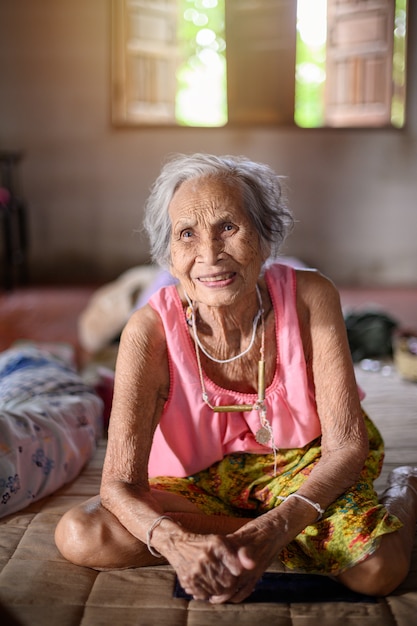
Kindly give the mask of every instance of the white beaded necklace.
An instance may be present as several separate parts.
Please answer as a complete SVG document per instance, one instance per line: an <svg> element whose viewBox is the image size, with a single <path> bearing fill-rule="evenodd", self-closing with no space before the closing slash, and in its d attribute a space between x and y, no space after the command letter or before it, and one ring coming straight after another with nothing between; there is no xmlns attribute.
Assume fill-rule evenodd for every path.
<svg viewBox="0 0 417 626"><path fill-rule="evenodd" d="M256 334L256 331L259 320L263 314L262 304L262 300L258 285L256 285L256 291L258 299L259 308L253 320L252 332L252 336L248 346L240 353L232 357L224 359L219 359L209 354L202 344L198 336L194 308L192 303L187 293L185 293L189 306L189 310L187 310L187 320L190 321L193 329L194 337L196 343L199 349L212 361L221 364L230 363L240 358L249 352L253 346Z"/></svg>
<svg viewBox="0 0 417 626"><path fill-rule="evenodd" d="M265 401L265 327L261 295L257 284L256 289L259 305L259 309L253 320L253 328L251 340L247 348L237 355L224 360L218 359L209 354L202 345L198 337L194 307L187 293L184 291L189 306L186 313L187 322L191 323L196 349L196 355L203 401L212 411L217 413L224 412L240 412L257 410L259 414L260 426L255 435L256 441L262 445L267 445L270 441L274 456L274 473L276 476L277 452L272 427L267 417ZM258 389L256 402L252 404L228 405L219 405L215 406L210 403L205 385L203 371L200 356L200 349L211 361L222 364L231 362L245 355L253 346L259 319L261 319L262 333L261 337L260 358L258 362Z"/></svg>

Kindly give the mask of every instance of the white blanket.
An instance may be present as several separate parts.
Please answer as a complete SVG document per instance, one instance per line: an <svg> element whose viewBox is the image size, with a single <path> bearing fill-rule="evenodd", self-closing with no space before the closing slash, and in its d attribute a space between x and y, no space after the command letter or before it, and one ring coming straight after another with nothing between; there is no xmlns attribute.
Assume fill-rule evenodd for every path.
<svg viewBox="0 0 417 626"><path fill-rule="evenodd" d="M0 354L0 517L13 513L53 492L76 477L94 452L96 440L101 434L102 424L102 402L92 389L86 385L71 364L38 347L13 348Z"/></svg>

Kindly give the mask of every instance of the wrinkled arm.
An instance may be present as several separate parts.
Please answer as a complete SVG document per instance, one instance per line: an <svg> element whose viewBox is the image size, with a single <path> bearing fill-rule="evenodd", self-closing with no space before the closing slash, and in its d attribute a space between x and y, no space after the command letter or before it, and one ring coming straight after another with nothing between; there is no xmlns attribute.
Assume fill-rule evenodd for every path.
<svg viewBox="0 0 417 626"><path fill-rule="evenodd" d="M148 306L134 313L122 333L116 366L115 385L109 429L107 450L104 464L100 495L103 506L109 510L131 534L140 540L146 542L146 532L156 517L163 514L163 510L151 493L148 482L148 461L154 432L160 418L169 388L169 378L166 347L162 324L158 315Z"/></svg>
<svg viewBox="0 0 417 626"><path fill-rule="evenodd" d="M331 282L317 272L299 272L298 281L298 304L300 321L308 364L311 368L314 383L317 408L322 428L322 454L321 459L300 492L321 504L324 509L357 481L368 453L368 437L359 398L355 376L338 292Z"/></svg>
<svg viewBox="0 0 417 626"><path fill-rule="evenodd" d="M159 317L149 306L134 314L122 334L117 362L113 403L109 427L108 445L104 465L100 495L102 505L111 512L133 537L146 544L148 531L158 517L165 514L175 519L182 518L181 512L171 513L169 498L165 498L164 504L150 489L148 479L148 461L154 433L162 413L169 389L169 373L165 337ZM155 527L152 537L152 547L166 558L175 569L183 585L197 596L206 597L229 586L243 568L232 545L220 534L200 534L170 519L164 519ZM198 519L196 527L205 527ZM203 514L195 513L199 519Z"/></svg>

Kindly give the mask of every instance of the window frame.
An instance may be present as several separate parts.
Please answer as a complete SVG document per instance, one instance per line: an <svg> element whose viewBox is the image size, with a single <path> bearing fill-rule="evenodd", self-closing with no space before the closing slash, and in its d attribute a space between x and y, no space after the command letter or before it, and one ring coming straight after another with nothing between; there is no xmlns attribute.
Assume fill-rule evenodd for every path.
<svg viewBox="0 0 417 626"><path fill-rule="evenodd" d="M294 120L296 52L296 20L297 4L295 0L226 0L227 82L228 120L225 126L246 125L268 125L299 128ZM112 72L111 115L113 125L134 127L165 126L187 128L214 128L211 126L183 126L175 118L176 70L180 62L179 48L173 37L175 26L176 0L111 0L112 16L111 54L112 58ZM360 11L376 12L381 20L381 11L386 10L385 49L385 78L384 103L378 103L379 111L368 103L361 107L355 102L335 104L332 100L332 72L339 81L341 76L333 72L334 51L330 49L326 82L325 121L323 126L301 130L313 130L331 128L395 128L391 122L392 84L387 78L388 73L392 79L392 48L387 41L394 38L394 18L395 0L369 0L365 3L354 0L328 0L331 14L335 12L337 19L345 19L348 14L360 20ZM132 42L130 20L136 11L143 11L143 20L148 22L161 37L154 47L149 42L149 28L139 26L139 31L143 33L143 40L137 39ZM333 38L336 26L329 24L329 37ZM141 70L135 78L133 69L136 61ZM375 54L381 53L380 40L375 43ZM365 47L361 55L369 55L369 47ZM140 93L136 102L133 96Z"/></svg>

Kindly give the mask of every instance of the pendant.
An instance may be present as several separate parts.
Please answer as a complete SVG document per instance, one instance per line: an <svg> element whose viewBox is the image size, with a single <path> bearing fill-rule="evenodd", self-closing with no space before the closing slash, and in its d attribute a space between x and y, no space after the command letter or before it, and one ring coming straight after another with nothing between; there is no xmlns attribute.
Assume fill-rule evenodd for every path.
<svg viewBox="0 0 417 626"><path fill-rule="evenodd" d="M269 430L264 426L263 426L255 433L255 438L258 443L262 445L267 445L271 438L271 434Z"/></svg>

